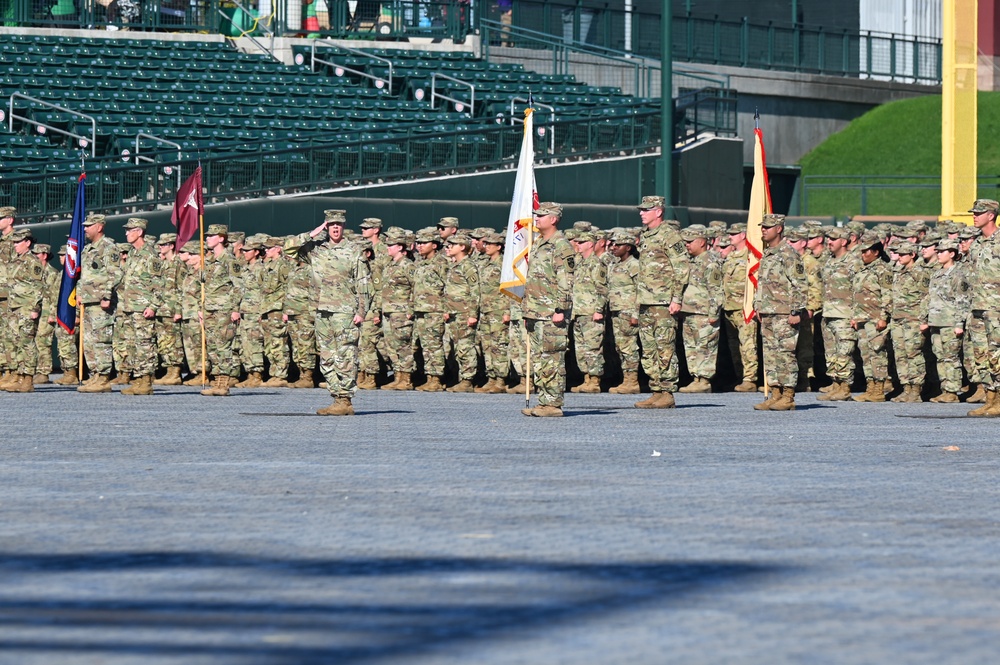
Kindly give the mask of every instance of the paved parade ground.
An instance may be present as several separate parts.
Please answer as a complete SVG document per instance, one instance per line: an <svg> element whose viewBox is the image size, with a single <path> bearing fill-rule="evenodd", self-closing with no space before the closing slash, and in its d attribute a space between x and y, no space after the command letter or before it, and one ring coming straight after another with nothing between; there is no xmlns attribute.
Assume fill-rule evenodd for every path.
<svg viewBox="0 0 1000 665"><path fill-rule="evenodd" d="M999 421L965 418L968 405L827 403L799 394L794 413L754 412L755 394L678 395L676 410L644 411L631 408L634 396L567 395L566 418L525 418L520 396L362 392L355 398L356 418L323 418L312 414L330 401L322 390L234 390L231 398L200 398L193 388L157 388L155 396L85 395L47 385L34 394L2 396L6 431L0 477L0 663L198 664L458 663L830 663L995 663L1000 649Z"/></svg>

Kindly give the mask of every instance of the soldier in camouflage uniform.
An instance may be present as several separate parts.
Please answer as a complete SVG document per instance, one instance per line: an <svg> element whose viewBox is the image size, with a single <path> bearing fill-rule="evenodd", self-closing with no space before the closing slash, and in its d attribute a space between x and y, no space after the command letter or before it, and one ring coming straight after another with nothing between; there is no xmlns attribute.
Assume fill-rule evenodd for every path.
<svg viewBox="0 0 1000 665"><path fill-rule="evenodd" d="M746 243L746 225L742 223L732 224L729 230L729 238L732 248L725 257L722 268L722 281L724 322L730 353L737 378L742 377L742 381L734 388L738 392L757 392L758 367L757 334L758 323L756 319L746 322L743 309L747 279L748 250Z"/></svg>
<svg viewBox="0 0 1000 665"><path fill-rule="evenodd" d="M413 337L413 279L414 265L407 252L408 241L405 231L399 228L389 228L384 241L390 261L382 268L381 309L379 315L389 358L394 369L395 379L390 383L380 387L385 390L413 390L412 375L414 368Z"/></svg>
<svg viewBox="0 0 1000 665"><path fill-rule="evenodd" d="M507 389L507 394L525 394L528 380L526 376L526 349L528 337L524 324L524 320L520 302L511 299L508 310L510 319L508 331L508 350L511 366L520 378L519 384Z"/></svg>
<svg viewBox="0 0 1000 665"><path fill-rule="evenodd" d="M696 224L685 228L680 234L691 257L689 279L682 296L682 336L688 370L693 378L692 382L679 390L685 393L707 393L712 391L710 380L714 377L717 362L722 292L722 273L719 256L708 248L708 228Z"/></svg>
<svg viewBox="0 0 1000 665"><path fill-rule="evenodd" d="M509 298L500 291L501 271L505 240L504 236L492 230L482 237L483 255L480 265L480 282L481 286L480 317L477 329L479 335L487 378L487 383L475 391L480 393L495 394L506 393L506 379L509 369Z"/></svg>
<svg viewBox="0 0 1000 665"><path fill-rule="evenodd" d="M206 254L203 269L204 306L201 312L207 349L207 359L213 371L212 385L200 393L205 396L226 396L230 394L230 387L234 386L239 374L239 364L233 349L237 325L240 320L240 307L239 286L241 282L235 256L226 246L228 227L222 224L211 224L205 233Z"/></svg>
<svg viewBox="0 0 1000 665"><path fill-rule="evenodd" d="M831 386L819 390L823 393L818 399L824 401L844 401L851 398L851 390L855 369L853 355L857 345L857 331L850 325L853 314L853 276L860 268L860 261L855 254L848 251L849 231L842 227L834 227L827 231L830 256L821 270L821 281L823 285L823 317L822 324L827 374L832 380Z"/></svg>
<svg viewBox="0 0 1000 665"><path fill-rule="evenodd" d="M970 318L966 323L965 334L963 338L963 351L964 365L969 383L976 386L975 392L965 400L969 403L982 403L986 401L989 378L989 346L986 328L985 317L978 308L976 312L970 312ZM975 276L975 257L983 245L975 239L982 236L981 228L959 225L953 233L949 233L949 238L955 239L959 245L959 256L957 261L968 276ZM987 231L991 227L985 226Z"/></svg>
<svg viewBox="0 0 1000 665"><path fill-rule="evenodd" d="M113 290L114 321L112 333L112 356L116 377L111 381L111 385L128 385L131 380L131 373L127 362L124 313L119 306L119 287L117 284ZM128 242L116 243L119 256L119 265L120 273L123 274L131 246Z"/></svg>
<svg viewBox="0 0 1000 665"><path fill-rule="evenodd" d="M53 341L57 320L57 305L62 273L54 268L49 262L51 254L51 245L38 243L32 246L32 254L38 259L43 270L43 297L41 313L36 334L36 346L38 353L38 358L36 371L33 381L36 386L50 383L49 375L53 372Z"/></svg>
<svg viewBox="0 0 1000 665"><path fill-rule="evenodd" d="M206 367L202 368L203 361L202 342L203 338L201 316L201 292L202 282L201 278L202 266L200 242L189 241L180 248L179 256L184 265L180 278L179 289L178 310L181 316L180 325L182 342L188 366L193 375L184 385L204 385L209 372L207 357L204 359Z"/></svg>
<svg viewBox="0 0 1000 665"><path fill-rule="evenodd" d="M996 200L976 200L970 211L973 215L973 225L981 232L981 236L975 243L969 254L969 273L972 286L971 305L971 319L984 322L985 331L985 349L980 346L973 346L980 359L979 364L985 368L984 384L985 400L983 407L971 410L968 415L979 417L1000 417L1000 399L997 394L1000 389L1000 236L997 232L997 217L1000 212L1000 204Z"/></svg>
<svg viewBox="0 0 1000 665"><path fill-rule="evenodd" d="M311 231L294 237L287 247L286 252L301 251L312 270L317 305L316 336L320 359L320 368L334 402L329 406L316 410L319 415L347 416L354 415L352 399L357 387L359 330L370 308L370 278L369 267L358 247L344 238L346 211L326 210L324 222Z"/></svg>
<svg viewBox="0 0 1000 665"><path fill-rule="evenodd" d="M557 227L562 215L562 206L556 202L541 203L534 213L534 225L536 232L530 247L524 297L521 303L526 329L531 341L531 371L534 386L538 392L538 406L521 410L524 415L539 417L558 417L563 415L562 409L565 389L565 353L567 348L569 317L572 313L572 288L575 252Z"/></svg>
<svg viewBox="0 0 1000 665"><path fill-rule="evenodd" d="M605 329L604 312L608 300L607 267L593 251L598 235L596 231L585 231L578 234L573 244L578 254L574 262L572 291L573 313L573 337L576 362L584 377L584 383L571 389L575 393L601 393L600 380L604 373L603 345Z"/></svg>
<svg viewBox="0 0 1000 665"><path fill-rule="evenodd" d="M17 377L13 364L13 355L14 351L13 340L15 332L12 326L12 320L8 315L10 311L7 303L8 293L11 286L8 272L16 254L13 247L12 235L15 223L16 209L10 206L0 207L0 317L5 317L0 323L0 370L3 374L0 378L0 390L7 381L14 381Z"/></svg>
<svg viewBox="0 0 1000 665"><path fill-rule="evenodd" d="M284 305L284 310L291 350L291 358L299 371L299 379L290 386L294 388L315 388L314 371L316 364L315 315L315 302L311 268L296 251L294 255L294 264L290 270L286 286Z"/></svg>
<svg viewBox="0 0 1000 665"><path fill-rule="evenodd" d="M634 404L638 408L672 408L676 405L673 395L677 388L679 365L675 352L677 322L675 317L680 311L683 291L688 282L689 269L687 252L674 224L664 219L665 198L657 196L646 196L638 207L644 230L639 242L639 275L638 279L639 331L642 350L642 365L649 379L652 397Z"/></svg>
<svg viewBox="0 0 1000 665"><path fill-rule="evenodd" d="M888 380L888 367L887 346L891 306L892 274L888 264L881 259L882 243L877 233L869 232L862 236L858 246L861 251L862 266L855 274L853 280L854 295L852 325L858 333L858 345L867 381L866 393L853 397L854 401L873 402L884 402Z"/></svg>
<svg viewBox="0 0 1000 665"><path fill-rule="evenodd" d="M608 254L615 258L615 262L610 264L608 272L608 305L611 318L615 348L619 358L623 374L623 382L608 391L614 394L638 394L640 390L638 379L639 357L638 330L638 287L639 263L634 254L636 242L636 237L628 231L622 229L613 233L611 240L611 250Z"/></svg>
<svg viewBox="0 0 1000 665"><path fill-rule="evenodd" d="M269 379L263 383L264 387L289 387L288 376L290 361L289 342L284 304L289 272L291 268L291 259L285 256L283 250L284 238L268 237L263 240L264 256L261 275L262 299L262 310L263 352L268 364Z"/></svg>
<svg viewBox="0 0 1000 665"><path fill-rule="evenodd" d="M111 392L110 375L113 368L112 341L115 316L114 305L114 291L121 277L120 255L114 241L104 235L105 216L91 214L84 222L86 243L79 256L80 275L76 290L78 302L82 305L82 316L79 320L82 329L84 357L92 376L78 391L88 393Z"/></svg>
<svg viewBox="0 0 1000 665"><path fill-rule="evenodd" d="M242 295L239 307L240 318L238 324L238 357L247 375L246 379L236 384L236 388L258 388L263 386L264 358L264 334L262 321L263 313L263 277L265 270L263 263L263 242L267 236L255 234L246 238L242 250L244 264L239 273L239 285Z"/></svg>
<svg viewBox="0 0 1000 665"><path fill-rule="evenodd" d="M458 367L458 383L448 388L448 392L474 392L472 381L478 369L478 356L476 350L476 327L479 317L480 289L478 268L470 258L471 240L465 233L450 235L446 242L445 251L451 262L445 275L443 300L444 304L446 328Z"/></svg>
<svg viewBox="0 0 1000 665"><path fill-rule="evenodd" d="M146 240L145 233L148 223L147 219L132 217L125 223L126 237L132 247L124 269L119 289L119 307L122 317L125 357L133 378L131 385L121 392L125 395L151 395L153 391L153 380L157 365L157 348L155 338L156 313L161 308L164 291L162 280L162 264L154 244Z"/></svg>
<svg viewBox="0 0 1000 665"><path fill-rule="evenodd" d="M895 272L892 286L891 333L898 377L903 387L903 392L891 400L895 402L922 402L921 394L926 374L924 351L925 340L923 326L928 316L924 310L927 300L929 277L925 271L916 267L917 246L911 241L903 241L896 244L895 251L900 269Z"/></svg>
<svg viewBox="0 0 1000 665"><path fill-rule="evenodd" d="M814 316L820 312L822 305L822 286L820 274L821 263L807 248L810 233L815 233L819 231L801 227L797 229L790 229L785 233L786 242L799 254L806 272L807 280L807 307L802 316L803 320L800 324L796 352L798 367L798 382L795 390L808 393L812 388L811 379L815 378L814 337Z"/></svg>
<svg viewBox="0 0 1000 665"><path fill-rule="evenodd" d="M161 307L157 312L155 323L155 336L160 364L166 371L163 377L153 381L154 385L166 385L173 386L182 384L181 369L184 358L181 331L180 292L182 275L185 267L174 251L177 236L173 233L164 233L159 236L156 243L161 273L159 277L163 288Z"/></svg>
<svg viewBox="0 0 1000 665"><path fill-rule="evenodd" d="M943 240L936 247L941 268L930 275L926 304L920 309L926 317L920 327L922 331L930 331L931 347L936 361L941 390L941 394L929 400L935 403L956 403L960 401L958 395L962 385L961 341L965 331L965 323L969 315L971 286L963 267L956 262L959 252L958 243L953 240Z"/></svg>
<svg viewBox="0 0 1000 665"><path fill-rule="evenodd" d="M53 382L59 385L79 386L79 346L76 332L70 333L57 324L55 330L56 344L62 376ZM56 294L53 298L53 304L58 297L68 249L64 244L59 251L59 257L61 268L57 273L56 284ZM54 304L53 315L53 323L56 323L55 317L56 311Z"/></svg>
<svg viewBox="0 0 1000 665"><path fill-rule="evenodd" d="M378 218L365 218L361 223L362 236L371 243L371 257L369 264L371 283L372 311L368 313L360 331L358 389L373 390L377 387L376 378L379 372L379 355L388 362L389 354L384 339L381 322L376 321L382 282L382 271L389 261L385 243L381 241L382 220Z"/></svg>
<svg viewBox="0 0 1000 665"><path fill-rule="evenodd" d="M413 296L414 318L413 343L421 348L424 372L427 376L427 382L416 388L421 391L436 392L445 390L441 380L445 370L444 336L445 329L443 295L447 258L439 252L441 241L438 230L427 227L416 234L416 244L420 259L413 268Z"/></svg>
<svg viewBox="0 0 1000 665"><path fill-rule="evenodd" d="M11 234L15 255L8 267L9 290L7 303L10 318L8 322L13 332L11 370L17 377L4 385L4 390L17 393L34 392L33 380L37 365L38 355L35 337L41 312L44 287L44 273L40 262L31 254L32 234L29 229L18 229Z"/></svg>
<svg viewBox="0 0 1000 665"><path fill-rule="evenodd" d="M808 280L800 255L783 240L784 215L768 214L763 216L761 233L764 249L758 269L758 285L754 304L760 323L765 379L771 390L764 402L754 405L755 410L789 411L795 409L794 395L798 377L798 367L795 353L797 344L798 328L802 323L808 299Z"/></svg>

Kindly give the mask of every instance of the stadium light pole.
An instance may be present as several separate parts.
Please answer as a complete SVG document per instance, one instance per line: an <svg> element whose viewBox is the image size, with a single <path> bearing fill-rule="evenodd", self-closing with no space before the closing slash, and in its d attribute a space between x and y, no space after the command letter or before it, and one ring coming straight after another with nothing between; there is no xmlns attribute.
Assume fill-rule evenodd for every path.
<svg viewBox="0 0 1000 665"><path fill-rule="evenodd" d="M656 172L656 189L665 199L667 205L672 207L672 161L673 127L672 66L672 3L668 0L664 0L663 4L661 24L662 28L661 51L661 155Z"/></svg>

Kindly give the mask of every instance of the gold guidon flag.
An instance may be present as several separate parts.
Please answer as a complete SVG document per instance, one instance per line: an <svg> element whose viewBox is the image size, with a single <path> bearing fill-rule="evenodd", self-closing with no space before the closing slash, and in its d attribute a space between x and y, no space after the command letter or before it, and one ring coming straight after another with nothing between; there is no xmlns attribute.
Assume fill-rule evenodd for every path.
<svg viewBox="0 0 1000 665"><path fill-rule="evenodd" d="M772 213L771 200L767 175L762 131L759 127L754 130L755 143L754 148L754 174L751 191L746 234L747 256L746 286L743 305L744 321L748 323L755 317L754 300L757 288L759 265L763 250L761 229L764 215Z"/></svg>
<svg viewBox="0 0 1000 665"><path fill-rule="evenodd" d="M539 203L533 171L533 111L530 107L525 110L524 131L506 235L504 256L502 261L500 291L504 294L520 302L524 296L527 270L527 257L531 240L530 235L533 231L533 213L538 207Z"/></svg>

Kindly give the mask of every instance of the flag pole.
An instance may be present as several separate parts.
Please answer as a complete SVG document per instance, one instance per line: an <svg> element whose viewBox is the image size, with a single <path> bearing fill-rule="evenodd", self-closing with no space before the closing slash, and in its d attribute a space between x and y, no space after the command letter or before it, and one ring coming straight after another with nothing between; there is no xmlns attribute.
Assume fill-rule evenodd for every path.
<svg viewBox="0 0 1000 665"><path fill-rule="evenodd" d="M201 341L201 372L202 386L207 385L207 340L205 324L205 301L206 297L205 288L205 250L204 217L201 205L199 207L199 236L201 261L200 298L200 311L199 313ZM199 185L199 199L201 194Z"/></svg>
<svg viewBox="0 0 1000 665"><path fill-rule="evenodd" d="M531 356L531 333L525 327L526 362L525 373L525 408L529 408L530 402L530 392L532 387L533 379ZM530 258L533 243L534 225L533 216L528 230L527 252L526 256Z"/></svg>
<svg viewBox="0 0 1000 665"><path fill-rule="evenodd" d="M83 379L85 358L84 353L84 305L81 301L79 305L80 313L80 318L77 327L77 332L79 336L78 341L78 353L79 357L78 366L78 381L82 383Z"/></svg>

